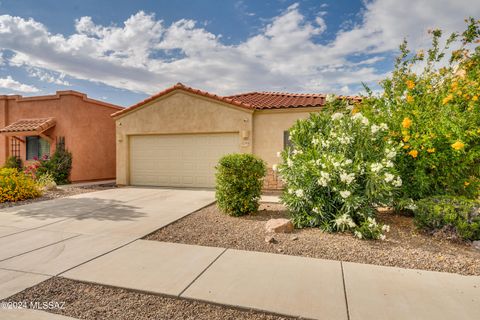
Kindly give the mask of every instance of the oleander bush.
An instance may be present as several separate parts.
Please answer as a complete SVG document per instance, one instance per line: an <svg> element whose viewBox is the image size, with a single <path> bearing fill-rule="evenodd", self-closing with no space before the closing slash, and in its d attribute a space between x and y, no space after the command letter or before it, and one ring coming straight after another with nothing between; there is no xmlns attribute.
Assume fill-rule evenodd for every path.
<svg viewBox="0 0 480 320"><path fill-rule="evenodd" d="M28 199L37 197L42 195L41 189L32 177L19 170L15 168L2 168L0 171L0 203L7 202L14 202Z"/></svg>
<svg viewBox="0 0 480 320"><path fill-rule="evenodd" d="M72 154L61 144L57 144L56 149L52 156L49 158L40 159L38 167L36 169L36 174L39 175L50 174L56 184L61 185L70 183L70 180L69 180L72 167Z"/></svg>
<svg viewBox="0 0 480 320"><path fill-rule="evenodd" d="M225 213L232 216L241 216L256 212L258 210L263 180L266 174L266 166L264 161L251 154L230 154L221 158L217 166L216 181L216 196L217 204L220 210Z"/></svg>
<svg viewBox="0 0 480 320"><path fill-rule="evenodd" d="M414 210L415 216L414 220L416 225L420 228L429 231L435 231L440 229L444 229L455 232L461 238L465 240L480 240L480 200L474 200L463 197L447 196L439 196L422 199L416 202L416 207Z"/></svg>
<svg viewBox="0 0 480 320"><path fill-rule="evenodd" d="M346 100L330 97L325 111L311 114L308 119L298 121L289 131L291 146L281 153L282 162L278 167L279 172L285 183L285 190L282 196L282 201L289 210L295 227L319 227L326 231L352 231L358 238L384 239L388 227L375 222L376 206L386 206L392 204L396 189L402 185L402 179L398 174L393 161L398 151L396 146L389 138L389 128L385 123L373 124Z"/></svg>
<svg viewBox="0 0 480 320"><path fill-rule="evenodd" d="M431 48L426 51L421 50L415 53L409 52L406 41L400 46L401 54L397 59L392 75L381 82L382 95L375 94L367 88L369 94L357 108L373 122L388 124L389 134L399 152L394 161L403 181L400 197L406 201L399 201L398 207L409 206L412 201L436 195L458 195L476 199L480 193L480 49L480 21L470 18L466 30L462 34L454 33L444 41L440 30L429 31L433 39ZM444 42L445 48L439 45Z"/></svg>

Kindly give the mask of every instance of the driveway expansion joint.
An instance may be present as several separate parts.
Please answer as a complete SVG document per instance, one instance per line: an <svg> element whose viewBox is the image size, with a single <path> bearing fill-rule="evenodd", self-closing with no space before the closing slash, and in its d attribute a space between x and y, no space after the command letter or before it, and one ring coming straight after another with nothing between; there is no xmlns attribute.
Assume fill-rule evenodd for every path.
<svg viewBox="0 0 480 320"><path fill-rule="evenodd" d="M181 297L184 292L198 279L217 261L228 249L229 248L225 248L207 267L203 270L187 285L178 295L178 297Z"/></svg>

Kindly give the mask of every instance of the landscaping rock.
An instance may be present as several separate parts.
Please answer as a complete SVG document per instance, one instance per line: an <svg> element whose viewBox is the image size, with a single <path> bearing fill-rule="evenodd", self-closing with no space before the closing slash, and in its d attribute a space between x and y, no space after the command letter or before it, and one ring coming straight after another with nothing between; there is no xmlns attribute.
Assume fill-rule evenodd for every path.
<svg viewBox="0 0 480 320"><path fill-rule="evenodd" d="M290 238L291 242L292 241L298 240L298 236L294 235L293 234Z"/></svg>
<svg viewBox="0 0 480 320"><path fill-rule="evenodd" d="M265 241L266 243L270 243L274 244L277 243L276 239L272 236L270 235L265 237Z"/></svg>
<svg viewBox="0 0 480 320"><path fill-rule="evenodd" d="M474 241L473 240L472 245L475 249L480 250L480 240L476 241Z"/></svg>
<svg viewBox="0 0 480 320"><path fill-rule="evenodd" d="M265 227L267 232L282 233L289 233L293 231L294 227L291 221L287 219L281 218L279 219L271 219L267 221Z"/></svg>

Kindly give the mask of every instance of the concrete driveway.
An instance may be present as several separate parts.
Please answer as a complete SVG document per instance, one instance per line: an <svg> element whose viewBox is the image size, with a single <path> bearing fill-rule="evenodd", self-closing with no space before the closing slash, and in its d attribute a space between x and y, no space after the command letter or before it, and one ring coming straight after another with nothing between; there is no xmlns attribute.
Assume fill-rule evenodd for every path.
<svg viewBox="0 0 480 320"><path fill-rule="evenodd" d="M214 191L196 190L128 187L89 193L0 210L0 300L49 278L128 244L188 214L214 202Z"/></svg>

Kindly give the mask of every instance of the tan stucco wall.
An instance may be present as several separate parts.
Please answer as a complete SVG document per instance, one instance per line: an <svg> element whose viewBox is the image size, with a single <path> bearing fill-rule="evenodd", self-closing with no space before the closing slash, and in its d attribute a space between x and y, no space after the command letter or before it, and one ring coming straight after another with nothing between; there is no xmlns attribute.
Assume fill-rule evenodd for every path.
<svg viewBox="0 0 480 320"><path fill-rule="evenodd" d="M111 107L104 103L87 98L84 94L68 91L57 95L34 97L8 96L0 96L0 128L22 119L55 117L56 125L44 133L54 140L50 147L53 154L55 147L55 140L59 137L65 137L66 148L73 154L71 178L72 182L90 180L111 179L115 178L115 123L111 117L112 113L119 110L119 108ZM10 154L10 139L0 134L0 167ZM21 158L25 162L26 150L25 143L20 143L20 150Z"/></svg>
<svg viewBox="0 0 480 320"><path fill-rule="evenodd" d="M277 152L283 150L284 143L283 139L284 135L283 132L287 130L298 120L308 118L309 114L313 112L318 112L318 108L303 108L299 109L264 110L254 112L253 121L253 153L266 161L270 167L280 161L277 156Z"/></svg>
<svg viewBox="0 0 480 320"><path fill-rule="evenodd" d="M219 133L236 132L240 135L238 141L241 152L252 153L252 111L243 109L215 100L178 90L157 99L128 113L116 117L117 147L117 184L124 185L129 185L129 136L145 134L174 134L197 133Z"/></svg>

